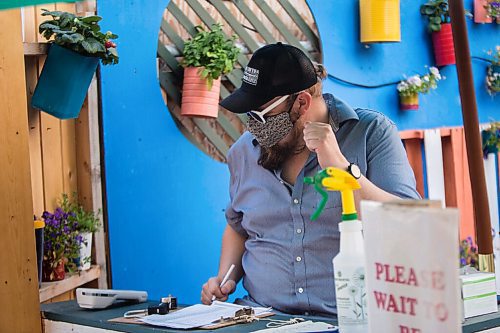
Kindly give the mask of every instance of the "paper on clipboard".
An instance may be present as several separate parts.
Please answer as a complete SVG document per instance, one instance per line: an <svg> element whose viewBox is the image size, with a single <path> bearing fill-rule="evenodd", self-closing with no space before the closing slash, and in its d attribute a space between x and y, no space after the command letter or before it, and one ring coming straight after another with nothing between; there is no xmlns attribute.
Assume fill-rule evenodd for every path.
<svg viewBox="0 0 500 333"><path fill-rule="evenodd" d="M152 315L139 319L143 322L150 325L158 326L181 329L199 328L200 327L211 325L222 318L231 318L235 316L235 312L246 307L235 304L215 301L210 305L198 304L184 308L175 312L164 315ZM260 316L268 314L272 314L271 308L257 307L253 307L255 316Z"/></svg>

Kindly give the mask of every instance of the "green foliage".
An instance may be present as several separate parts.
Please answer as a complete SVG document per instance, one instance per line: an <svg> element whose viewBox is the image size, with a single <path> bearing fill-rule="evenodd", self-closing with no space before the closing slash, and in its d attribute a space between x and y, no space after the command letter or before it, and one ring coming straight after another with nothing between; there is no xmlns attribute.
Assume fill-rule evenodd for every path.
<svg viewBox="0 0 500 333"><path fill-rule="evenodd" d="M426 3L421 5L420 10L421 15L427 16L429 21L428 26L428 30L431 32L437 32L441 30L441 24L448 23L450 22L448 3L448 0L431 0Z"/></svg>
<svg viewBox="0 0 500 333"><path fill-rule="evenodd" d="M67 194L62 194L63 198L61 202L61 207L64 211L72 213L70 216L71 221L77 222L77 230L80 234L83 233L88 232L92 233L98 231L101 225L100 218L99 220L100 211L96 213L92 211L86 211L83 207L77 203L76 198L76 193L74 193L71 200Z"/></svg>
<svg viewBox="0 0 500 333"><path fill-rule="evenodd" d="M486 129L481 131L482 142L483 156L486 158L489 153L497 153L500 148L500 122L490 122L490 127Z"/></svg>
<svg viewBox="0 0 500 333"><path fill-rule="evenodd" d="M98 24L102 17L96 16L81 17L70 13L58 11L48 11L42 8L42 16L50 16L53 18L40 24L39 28L39 32L48 40L54 37L53 42L61 46L86 56L97 57L101 59L103 65L112 64L118 64L119 58L116 48L116 44L112 40L119 37L111 32L102 33L99 24Z"/></svg>
<svg viewBox="0 0 500 333"><path fill-rule="evenodd" d="M487 16L493 19L495 19L499 24L500 18L500 1L498 1L490 0L486 3L485 8L487 12Z"/></svg>
<svg viewBox="0 0 500 333"><path fill-rule="evenodd" d="M487 68L486 85L488 93L492 96L500 92L500 45L497 45L494 52L490 51L487 53L492 56L491 63Z"/></svg>
<svg viewBox="0 0 500 333"><path fill-rule="evenodd" d="M222 74L226 74L232 71L237 60L240 50L234 44L236 36L227 39L223 32L221 24L213 24L211 30L206 30L200 26L196 27L197 33L193 38L185 42L184 51L184 58L182 62L182 66L187 67L202 67L199 71L200 76L207 81L209 89L212 87L213 81L219 78Z"/></svg>

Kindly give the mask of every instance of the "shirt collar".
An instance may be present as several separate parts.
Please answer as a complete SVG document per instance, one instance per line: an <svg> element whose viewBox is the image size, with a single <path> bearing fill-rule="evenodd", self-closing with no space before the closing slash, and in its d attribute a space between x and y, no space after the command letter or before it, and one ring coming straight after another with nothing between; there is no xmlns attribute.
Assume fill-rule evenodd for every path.
<svg viewBox="0 0 500 333"><path fill-rule="evenodd" d="M348 120L360 120L355 110L343 101L333 96L332 94L327 93L323 95L329 114L330 120L330 124L335 133L338 131L342 123Z"/></svg>

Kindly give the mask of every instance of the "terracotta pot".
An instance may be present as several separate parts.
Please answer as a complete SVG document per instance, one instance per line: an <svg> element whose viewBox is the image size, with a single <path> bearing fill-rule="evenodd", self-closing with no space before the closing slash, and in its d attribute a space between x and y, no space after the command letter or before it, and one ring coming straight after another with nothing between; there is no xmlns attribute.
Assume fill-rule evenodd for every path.
<svg viewBox="0 0 500 333"><path fill-rule="evenodd" d="M400 0L360 0L359 4L360 8L360 39L362 43L383 42L401 42L400 15Z"/></svg>
<svg viewBox="0 0 500 333"><path fill-rule="evenodd" d="M446 23L441 25L441 30L438 32L432 32L432 38L434 49L435 61L437 66L441 66L455 64L455 60L454 45L451 27L451 23Z"/></svg>
<svg viewBox="0 0 500 333"><path fill-rule="evenodd" d="M213 81L213 85L211 89L208 89L207 82L198 75L199 68L193 67L189 67L184 69L184 76L182 98L181 115L193 117L202 117L217 118L218 114L218 108L220 89L220 78Z"/></svg>
<svg viewBox="0 0 500 333"><path fill-rule="evenodd" d="M418 110L419 106L419 96L420 95L416 94L415 95L407 96L401 96L400 94L400 109L403 110Z"/></svg>
<svg viewBox="0 0 500 333"><path fill-rule="evenodd" d="M65 271L64 262L62 259L57 266L53 267L52 263L45 261L44 260L42 273L43 275L42 280L45 282L59 281L64 279L65 277Z"/></svg>
<svg viewBox="0 0 500 333"><path fill-rule="evenodd" d="M491 17L487 17L487 12L485 8L485 5L489 2L486 0L474 0L474 22L477 23L491 23L492 21Z"/></svg>

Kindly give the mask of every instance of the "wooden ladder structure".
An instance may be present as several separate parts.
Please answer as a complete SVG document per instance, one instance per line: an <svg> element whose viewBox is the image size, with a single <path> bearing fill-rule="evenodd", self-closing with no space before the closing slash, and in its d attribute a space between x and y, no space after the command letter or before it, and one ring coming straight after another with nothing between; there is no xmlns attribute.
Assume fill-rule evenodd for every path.
<svg viewBox="0 0 500 333"><path fill-rule="evenodd" d="M218 161L225 162L225 157L229 148L245 130L246 115L236 115L220 108L218 119L189 118L180 115L183 74L183 69L180 65L185 40L196 33L195 25L204 25L208 27L217 22L222 22L225 33L229 36L236 34L238 43L243 51L238 58L237 67L230 73L222 77L220 97L224 98L240 85L244 69L253 53L263 45L280 41L299 47L315 61L321 62L321 46L312 16L304 0L281 0L271 3L261 0L250 1L236 0L232 1L212 0L175 0L170 2L162 19L158 45L159 71L159 79L163 95L167 102L168 108L180 130L190 142Z"/></svg>

